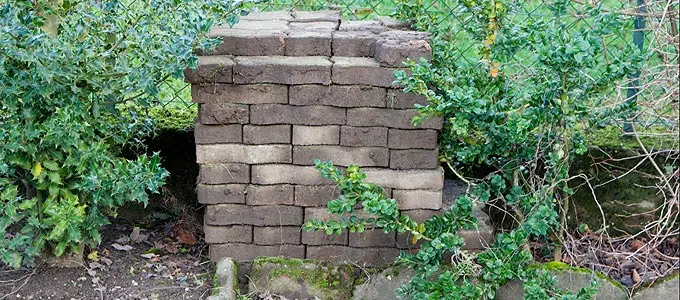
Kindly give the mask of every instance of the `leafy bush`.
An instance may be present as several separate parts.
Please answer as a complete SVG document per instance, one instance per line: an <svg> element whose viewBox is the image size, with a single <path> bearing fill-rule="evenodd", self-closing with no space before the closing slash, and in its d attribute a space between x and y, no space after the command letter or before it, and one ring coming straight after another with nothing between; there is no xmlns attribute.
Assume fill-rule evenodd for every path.
<svg viewBox="0 0 680 300"><path fill-rule="evenodd" d="M134 146L153 128L150 120L143 118L140 111L151 105L161 83L169 78L181 78L187 66L196 67L197 59L192 53L193 48L210 48L216 46L217 40L207 38L207 34L217 17L234 22L240 2L211 0L195 1L164 0L160 1L87 1L52 0L48 1L0 1L0 105L0 232L0 261L15 267L29 263L44 251L49 251L58 256L68 251L77 251L82 242L93 246L102 240L98 231L125 201L147 202L147 192L156 192L168 174L160 165L158 154L130 159L120 157L122 146Z"/></svg>

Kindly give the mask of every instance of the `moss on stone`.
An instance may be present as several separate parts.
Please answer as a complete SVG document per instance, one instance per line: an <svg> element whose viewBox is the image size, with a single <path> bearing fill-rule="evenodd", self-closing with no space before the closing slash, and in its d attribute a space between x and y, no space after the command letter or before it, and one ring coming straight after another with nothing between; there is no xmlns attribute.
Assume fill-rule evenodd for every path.
<svg viewBox="0 0 680 300"><path fill-rule="evenodd" d="M545 271L552 272L570 272L588 274L593 274L599 280L607 281L616 287L622 290L627 290L624 286L617 281L603 273L589 269L580 267L574 267L562 262L553 261L535 265L535 267Z"/></svg>
<svg viewBox="0 0 680 300"><path fill-rule="evenodd" d="M599 129L595 130L587 136L590 145L611 149L639 149L640 147L638 141L633 137L624 135L619 127L612 125ZM660 126L655 126L644 129L640 133L644 134L640 138L641 142L647 147L652 147L655 149L674 149L676 150L680 148L677 136L669 133L666 127Z"/></svg>

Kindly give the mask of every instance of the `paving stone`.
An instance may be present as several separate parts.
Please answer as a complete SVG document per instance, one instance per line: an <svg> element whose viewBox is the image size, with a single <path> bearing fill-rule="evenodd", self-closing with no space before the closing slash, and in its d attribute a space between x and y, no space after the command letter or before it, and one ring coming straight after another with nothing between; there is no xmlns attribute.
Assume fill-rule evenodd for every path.
<svg viewBox="0 0 680 300"><path fill-rule="evenodd" d="M250 123L259 125L278 124L308 125L341 125L345 124L345 120L346 112L344 108L325 106L296 106L273 104L263 104L259 105L252 105L250 109L251 113Z"/></svg>
<svg viewBox="0 0 680 300"><path fill-rule="evenodd" d="M433 169L440 166L438 151L437 149L432 150L416 149L410 149L406 150L390 150L390 169Z"/></svg>
<svg viewBox="0 0 680 300"><path fill-rule="evenodd" d="M294 189L295 193L295 205L303 207L315 207L326 206L329 201L336 199L340 196L340 191L338 187L334 185L318 185L312 186L296 185Z"/></svg>
<svg viewBox="0 0 680 300"><path fill-rule="evenodd" d="M196 144L210 144L233 143L238 143L242 142L242 126L234 124L230 125L203 125L199 123L195 123L194 128L194 138Z"/></svg>
<svg viewBox="0 0 680 300"><path fill-rule="evenodd" d="M204 184L219 184L242 183L250 183L250 166L246 164L228 163L222 163L220 164L201 164L199 170L199 183Z"/></svg>
<svg viewBox="0 0 680 300"><path fill-rule="evenodd" d="M193 102L202 103L226 103L247 104L288 103L288 86L284 85L266 84L246 84L242 85L226 84L218 84L200 85L194 84L191 88Z"/></svg>
<svg viewBox="0 0 680 300"><path fill-rule="evenodd" d="M388 147L391 149L436 149L438 145L437 141L438 133L436 130L411 130L389 129L388 136Z"/></svg>
<svg viewBox="0 0 680 300"><path fill-rule="evenodd" d="M205 237L205 242L209 244L232 243L253 243L253 230L252 226L248 225L219 226L204 225L203 229Z"/></svg>
<svg viewBox="0 0 680 300"><path fill-rule="evenodd" d="M364 168L362 170L367 176L367 181L385 187L397 189L442 189L444 180L443 174L443 170L441 167L433 170L394 170L386 169Z"/></svg>
<svg viewBox="0 0 680 300"><path fill-rule="evenodd" d="M336 84L349 85L368 85L380 87L394 87L393 83L394 79L394 72L401 69L395 68L389 68L381 67L379 63L373 58L359 57L343 57L335 56L331 58L334 63L332 73L332 82ZM236 82L236 73L233 78ZM234 70L236 71L236 66Z"/></svg>
<svg viewBox="0 0 680 300"><path fill-rule="evenodd" d="M341 146L362 147L386 147L388 139L387 138L388 129L384 127L363 127L341 126Z"/></svg>
<svg viewBox="0 0 680 300"><path fill-rule="evenodd" d="M254 243L258 245L272 245L293 244L297 245L301 243L301 228L298 226L273 226L269 227L253 227L253 235Z"/></svg>
<svg viewBox="0 0 680 300"><path fill-rule="evenodd" d="M243 56L235 58L236 64L233 70L234 82L238 84L259 83L274 83L291 85L296 84L330 84L331 68L331 63L326 57L318 56L295 57L289 56Z"/></svg>
<svg viewBox="0 0 680 300"><path fill-rule="evenodd" d="M332 41L332 33L329 31L295 31L289 33L286 39L286 56L332 56L332 51L331 43Z"/></svg>
<svg viewBox="0 0 680 300"><path fill-rule="evenodd" d="M381 66L394 67L403 67L406 60L409 59L417 61L424 59L429 60L431 53L431 48L429 44L429 38L427 34L422 32L392 30L381 33L376 43L375 53L374 57L379 62Z"/></svg>
<svg viewBox="0 0 680 300"><path fill-rule="evenodd" d="M197 197L200 204L212 204L235 203L241 204L246 202L245 197L246 185L242 184L211 185L207 185L199 184L197 187Z"/></svg>
<svg viewBox="0 0 680 300"><path fill-rule="evenodd" d="M333 85L329 86L317 85L299 85L290 87L290 105L325 105L343 107L385 107L385 99L386 91L384 88L368 86L343 86Z"/></svg>
<svg viewBox="0 0 680 300"><path fill-rule="evenodd" d="M311 126L293 125L293 145L338 145L340 142L340 126Z"/></svg>
<svg viewBox="0 0 680 300"><path fill-rule="evenodd" d="M299 165L312 165L314 160L318 159L324 161L333 161L334 165L343 166L355 165L371 167L378 166L386 167L389 163L389 151L387 148L373 147L364 147L358 148L354 147L332 146L296 146L293 147L293 163Z"/></svg>
<svg viewBox="0 0 680 300"><path fill-rule="evenodd" d="M198 111L200 123L206 125L229 124L247 124L249 121L249 114L248 105L224 103L207 103L199 105Z"/></svg>
<svg viewBox="0 0 680 300"><path fill-rule="evenodd" d="M431 118L422 122L419 127L415 127L412 123L413 117L418 114L416 110L397 110L386 108L347 108L347 125L365 127L385 127L401 129L441 129L443 124L442 118Z"/></svg>
<svg viewBox="0 0 680 300"><path fill-rule="evenodd" d="M414 109L416 104L421 105L428 105L427 99L423 96L413 93L407 93L397 89L389 89L387 95L387 101L386 106L390 108L399 109Z"/></svg>
<svg viewBox="0 0 680 300"><path fill-rule="evenodd" d="M233 83L232 73L234 62L231 57L225 56L198 56L198 67L194 70L188 68L185 72L185 81L189 83Z"/></svg>
<svg viewBox="0 0 680 300"><path fill-rule="evenodd" d="M217 145L196 145L196 155L198 163L239 163L252 164L275 163L289 163L292 161L290 145L253 145L231 144L221 144Z"/></svg>
<svg viewBox="0 0 680 300"><path fill-rule="evenodd" d="M251 261L258 257L265 256L270 257L274 257L278 256L287 257L304 258L305 254L305 246L301 245L274 245L270 246L250 244L240 243L230 243L226 244L213 244L209 245L210 259L216 261L225 257L231 257L235 260L241 262Z"/></svg>
<svg viewBox="0 0 680 300"><path fill-rule="evenodd" d="M294 189L292 185L248 185L246 192L246 199L245 203L249 205L292 205L294 201Z"/></svg>
<svg viewBox="0 0 680 300"><path fill-rule="evenodd" d="M319 172L312 166L301 166L281 164L268 164L264 165L252 165L252 184L289 184L312 185L322 185L331 183L329 180L322 178Z"/></svg>
<svg viewBox="0 0 680 300"><path fill-rule="evenodd" d="M248 144L291 144L291 125L243 125L243 143Z"/></svg>
<svg viewBox="0 0 680 300"><path fill-rule="evenodd" d="M206 224L211 225L245 225L268 226L302 225L303 209L299 207L280 205L256 206L237 204L219 204L217 205L210 205L206 207L205 220Z"/></svg>
<svg viewBox="0 0 680 300"><path fill-rule="evenodd" d="M378 36L372 32L364 31L347 31L343 32L333 32L333 39L332 43L333 51L332 50L333 55L341 57L370 57L374 56L375 46Z"/></svg>

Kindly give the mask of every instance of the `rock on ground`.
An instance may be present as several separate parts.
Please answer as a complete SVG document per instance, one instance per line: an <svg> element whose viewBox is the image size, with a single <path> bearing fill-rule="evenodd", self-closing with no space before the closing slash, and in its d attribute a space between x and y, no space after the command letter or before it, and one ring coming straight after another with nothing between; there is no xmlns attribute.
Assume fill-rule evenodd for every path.
<svg viewBox="0 0 680 300"><path fill-rule="evenodd" d="M557 278L559 287L575 292L581 288L589 285L592 280L599 281L598 292L593 300L625 300L629 299L627 292L617 286L608 280L604 280L600 278L594 273L589 273L585 271L575 270L562 270L558 271L552 271ZM496 300L519 300L524 299L524 291L521 281L512 281L499 289L496 294Z"/></svg>
<svg viewBox="0 0 680 300"><path fill-rule="evenodd" d="M229 258L224 258L217 263L215 276L215 280L213 288L213 295L207 298L209 300L232 300L236 299L235 291L237 287L238 279L238 268L233 259Z"/></svg>
<svg viewBox="0 0 680 300"><path fill-rule="evenodd" d="M666 280L665 280L639 292L632 297L633 300L650 300L654 299L671 300L676 300L680 299L680 276L677 274Z"/></svg>
<svg viewBox="0 0 680 300"><path fill-rule="evenodd" d="M389 268L377 274L372 275L366 282L355 287L352 300L390 300L397 299L394 291L403 284L408 283L410 279L414 274L412 270L406 269Z"/></svg>

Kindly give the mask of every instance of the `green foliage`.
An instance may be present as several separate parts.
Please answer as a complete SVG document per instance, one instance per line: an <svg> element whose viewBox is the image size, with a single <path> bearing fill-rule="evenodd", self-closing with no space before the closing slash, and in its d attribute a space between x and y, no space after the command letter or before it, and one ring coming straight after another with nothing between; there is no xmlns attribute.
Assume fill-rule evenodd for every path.
<svg viewBox="0 0 680 300"><path fill-rule="evenodd" d="M160 165L158 154L127 158L121 157L120 148L138 145L140 139L154 129L150 120L142 117L142 110L148 108L157 94L159 84L170 78L181 78L187 66L196 67L197 59L192 53L193 48L212 48L218 43L206 36L217 17L234 22L239 2L210 0L200 1L85 1L51 0L47 1L0 1L0 100L0 230L0 261L15 267L31 263L32 258L47 250L58 256L68 251L76 251L81 243L96 244L101 240L98 230L121 205L130 201L147 203L147 192L156 192L168 174Z"/></svg>

